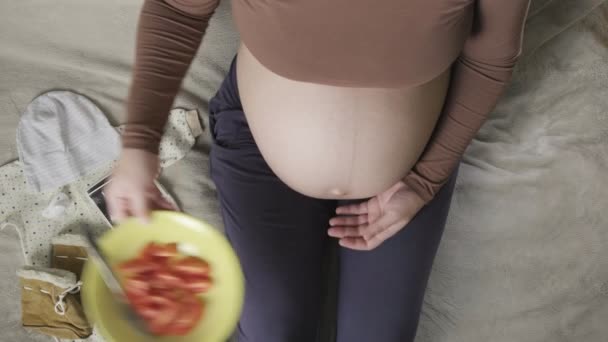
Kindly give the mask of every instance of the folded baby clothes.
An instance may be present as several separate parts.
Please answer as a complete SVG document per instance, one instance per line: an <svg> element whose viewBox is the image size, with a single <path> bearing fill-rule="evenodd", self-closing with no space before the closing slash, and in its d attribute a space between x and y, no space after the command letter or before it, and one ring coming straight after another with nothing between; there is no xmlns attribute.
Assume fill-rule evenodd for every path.
<svg viewBox="0 0 608 342"><path fill-rule="evenodd" d="M87 244L85 240L81 235L75 234L62 234L52 238L51 243L52 248L51 255L51 267L54 268L70 271L76 275L77 279L80 279L83 267L88 258L87 249Z"/></svg>
<svg viewBox="0 0 608 342"><path fill-rule="evenodd" d="M80 290L81 283L76 280L76 275L68 271L41 267L25 266L16 273L20 279L22 314L22 323L24 327L44 334L64 339L78 339L85 338L91 335L93 329L87 320L77 295Z"/></svg>
<svg viewBox="0 0 608 342"><path fill-rule="evenodd" d="M43 94L34 99L27 107L20 120L17 130L17 147L19 155L28 184L31 189L38 191L52 190L72 182L118 158L120 149L120 139L118 133L109 123L106 117L96 105L84 96L68 91L52 91Z"/></svg>
<svg viewBox="0 0 608 342"><path fill-rule="evenodd" d="M51 239L59 234L66 233L78 234L81 226L87 225L95 230L100 234L109 228L107 220L87 195L87 191L111 172L112 162L59 189L55 189L42 192L34 192L29 189L24 172L23 164L20 159L0 167L0 223L9 222L16 225L21 235L23 248L27 264L40 266L51 264L53 259L50 243ZM166 128L166 133L161 140L161 149L160 157L163 167L168 166L180 159L189 151L202 130L196 110L173 109L171 113ZM49 216L49 208L54 208ZM54 200L61 196L62 200Z"/></svg>

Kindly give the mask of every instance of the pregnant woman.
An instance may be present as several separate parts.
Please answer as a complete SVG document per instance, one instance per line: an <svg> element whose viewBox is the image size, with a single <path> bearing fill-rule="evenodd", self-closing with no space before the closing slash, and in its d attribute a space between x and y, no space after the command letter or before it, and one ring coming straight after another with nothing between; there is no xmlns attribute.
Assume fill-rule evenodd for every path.
<svg viewBox="0 0 608 342"><path fill-rule="evenodd" d="M239 52L216 96L210 102L210 127L214 142L211 153L211 175L217 187L226 232L241 261L246 280L246 298L238 330L238 342L310 342L316 339L322 303L324 245L334 237L339 240L339 285L337 327L337 342L401 342L414 340L428 277L444 228L461 156L506 87L521 49L522 31L530 0L395 0L375 1L353 0L316 0L264 1L232 0L233 15L242 39ZM168 208L153 184L159 168L157 152L166 116L217 5L217 0L146 0L139 20L136 63L128 103L128 120L123 139L124 148L108 193L111 214L118 220L131 215L145 217L151 208Z"/></svg>

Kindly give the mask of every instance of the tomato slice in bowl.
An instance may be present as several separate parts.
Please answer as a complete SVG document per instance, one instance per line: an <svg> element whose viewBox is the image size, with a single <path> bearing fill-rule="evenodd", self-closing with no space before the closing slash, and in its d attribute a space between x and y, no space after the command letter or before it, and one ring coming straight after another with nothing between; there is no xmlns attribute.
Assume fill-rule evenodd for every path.
<svg viewBox="0 0 608 342"><path fill-rule="evenodd" d="M170 269L166 268L165 269L155 272L154 277L157 281L170 288L179 288L180 286L183 282L183 278L173 273Z"/></svg>
<svg viewBox="0 0 608 342"><path fill-rule="evenodd" d="M183 297L180 301L180 308L168 330L171 335L175 335L182 336L188 334L198 323L204 313L204 303L201 299L190 293L189 295Z"/></svg>
<svg viewBox="0 0 608 342"><path fill-rule="evenodd" d="M137 304L136 310L143 318L147 319L148 327L152 333L159 335L167 335L169 326L175 319L180 309L179 303L162 296L149 296Z"/></svg>
<svg viewBox="0 0 608 342"><path fill-rule="evenodd" d="M174 261L170 264L171 269L177 273L183 276L197 276L208 275L210 271L209 264L205 261L199 258L192 256L186 256L188 257L181 258Z"/></svg>
<svg viewBox="0 0 608 342"><path fill-rule="evenodd" d="M120 271L123 276L127 277L131 276L136 275L148 274L155 271L159 268L159 264L143 259L139 258L135 258L121 263L117 265L118 270Z"/></svg>
<svg viewBox="0 0 608 342"><path fill-rule="evenodd" d="M209 265L205 260L192 256L179 256L176 243L164 244L151 242L146 245L137 257L118 265L126 295L134 309L146 322L151 332L159 336L174 335L186 335L196 326L204 313L205 303L197 294L208 292L212 285Z"/></svg>
<svg viewBox="0 0 608 342"><path fill-rule="evenodd" d="M144 279L144 278L140 276L136 277L127 278L123 283L124 292L127 297L139 297L148 295L151 288L149 282Z"/></svg>
<svg viewBox="0 0 608 342"><path fill-rule="evenodd" d="M197 276L193 277L193 276L188 277L188 276L182 278L183 280L180 286L183 289L190 291L194 293L204 293L208 291L212 286L212 282L211 278L205 275L206 276Z"/></svg>
<svg viewBox="0 0 608 342"><path fill-rule="evenodd" d="M141 251L140 257L146 259L166 259L174 257L178 255L177 243L160 244L160 243L151 242Z"/></svg>

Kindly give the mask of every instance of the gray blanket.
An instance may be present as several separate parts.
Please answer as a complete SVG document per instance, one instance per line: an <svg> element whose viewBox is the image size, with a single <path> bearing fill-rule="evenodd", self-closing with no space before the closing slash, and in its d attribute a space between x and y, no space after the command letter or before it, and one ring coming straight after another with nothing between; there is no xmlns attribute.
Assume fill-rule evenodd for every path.
<svg viewBox="0 0 608 342"><path fill-rule="evenodd" d="M465 155L449 220L430 281L417 340L422 342L449 341L535 342L574 341L602 342L608 340L608 198L608 99L608 7L603 0L533 0L524 43L524 53L509 90ZM140 0L23 0L19 1L0 1L0 164L16 158L14 135L19 115L36 95L50 89L72 89L94 99L116 125L124 119L123 107L132 64L136 19ZM199 108L205 114L208 100L217 88L239 43L229 13L229 4L225 0L213 20L202 48L184 84L176 105ZM208 176L207 156L210 140L207 133L185 159L166 170L163 179L186 211L220 226L214 187ZM20 312L15 271L21 260L16 236L6 230L0 233L0 341L49 341L43 337L27 333L19 327Z"/></svg>

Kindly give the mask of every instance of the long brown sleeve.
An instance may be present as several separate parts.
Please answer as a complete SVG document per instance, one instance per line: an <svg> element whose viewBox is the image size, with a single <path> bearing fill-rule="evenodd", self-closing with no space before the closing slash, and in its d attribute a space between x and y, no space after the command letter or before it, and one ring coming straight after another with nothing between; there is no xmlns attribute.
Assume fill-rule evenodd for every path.
<svg viewBox="0 0 608 342"><path fill-rule="evenodd" d="M146 0L141 11L138 27L135 65L127 105L127 121L123 138L123 147L143 149L157 154L160 140L168 114L182 81L201 42L210 18L217 6L219 0Z"/></svg>
<svg viewBox="0 0 608 342"><path fill-rule="evenodd" d="M444 184L459 162L465 150L499 100L509 81L516 62L521 52L523 28L530 0L510 0L506 1L486 0L478 0L476 9L475 20L471 34L467 40L461 55L453 66L451 84L441 116L432 137L418 161L403 181L415 190L427 202L431 200Z"/></svg>

